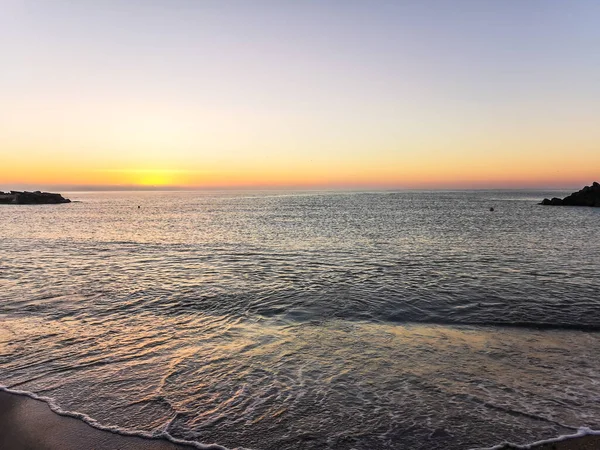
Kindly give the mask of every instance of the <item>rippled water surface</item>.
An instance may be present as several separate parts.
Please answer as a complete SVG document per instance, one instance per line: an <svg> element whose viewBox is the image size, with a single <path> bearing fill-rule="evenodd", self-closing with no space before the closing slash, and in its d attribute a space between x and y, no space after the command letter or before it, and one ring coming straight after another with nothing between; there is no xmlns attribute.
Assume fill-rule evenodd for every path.
<svg viewBox="0 0 600 450"><path fill-rule="evenodd" d="M291 193L265 192L73 193L68 196L77 202L64 205L0 206L0 384L53 398L62 409L84 413L103 424L151 432L167 431L173 436L202 442L257 449L462 449L490 446L506 440L523 443L570 432L580 426L600 427L600 209L537 206L543 197L564 196L564 192L479 192Z"/></svg>

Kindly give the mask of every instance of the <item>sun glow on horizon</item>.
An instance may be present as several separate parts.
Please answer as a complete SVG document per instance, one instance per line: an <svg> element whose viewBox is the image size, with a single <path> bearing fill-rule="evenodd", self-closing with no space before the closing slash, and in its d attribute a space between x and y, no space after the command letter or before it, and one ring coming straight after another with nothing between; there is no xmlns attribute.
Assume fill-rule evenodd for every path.
<svg viewBox="0 0 600 450"><path fill-rule="evenodd" d="M195 172L176 169L101 169L96 172L103 173L111 173L121 177L119 183L121 185L128 185L145 187L150 186L168 186L181 185L182 178Z"/></svg>

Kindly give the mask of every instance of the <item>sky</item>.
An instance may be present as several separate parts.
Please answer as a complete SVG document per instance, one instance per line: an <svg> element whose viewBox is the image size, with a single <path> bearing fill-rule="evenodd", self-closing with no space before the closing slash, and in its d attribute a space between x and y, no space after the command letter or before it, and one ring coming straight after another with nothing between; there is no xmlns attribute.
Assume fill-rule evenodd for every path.
<svg viewBox="0 0 600 450"><path fill-rule="evenodd" d="M0 188L114 188L118 187L247 188L473 188L580 187L600 178L600 4L598 0L485 0L345 1L79 0L0 1Z"/></svg>

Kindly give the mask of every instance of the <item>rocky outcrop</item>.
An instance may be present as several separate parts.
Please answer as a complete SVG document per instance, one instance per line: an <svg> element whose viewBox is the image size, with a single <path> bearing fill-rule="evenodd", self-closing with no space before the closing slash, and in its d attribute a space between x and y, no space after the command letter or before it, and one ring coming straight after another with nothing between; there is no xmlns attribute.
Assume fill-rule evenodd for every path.
<svg viewBox="0 0 600 450"><path fill-rule="evenodd" d="M583 189L568 196L563 199L557 198L545 199L540 203L541 205L560 206L577 206L600 207L600 185L598 182L594 182L591 186L584 187Z"/></svg>
<svg viewBox="0 0 600 450"><path fill-rule="evenodd" d="M11 191L7 193L0 192L0 204L17 204L21 205L26 204L51 204L70 203L71 201L60 194L43 192L38 191L32 192Z"/></svg>

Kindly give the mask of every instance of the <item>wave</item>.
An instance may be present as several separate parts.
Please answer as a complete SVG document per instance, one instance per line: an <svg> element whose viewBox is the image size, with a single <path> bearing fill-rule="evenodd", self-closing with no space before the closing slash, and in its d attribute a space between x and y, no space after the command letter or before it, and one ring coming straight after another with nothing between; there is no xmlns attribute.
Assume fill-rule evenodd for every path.
<svg viewBox="0 0 600 450"><path fill-rule="evenodd" d="M600 325L590 324L556 323L523 321L517 322L491 321L459 321L437 320L412 320L408 321L394 320L393 323L418 324L426 324L452 326L475 326L490 327L513 328L520 328L546 330L566 330L573 331L600 332Z"/></svg>
<svg viewBox="0 0 600 450"><path fill-rule="evenodd" d="M99 430L108 432L119 435L126 436L138 437L155 440L164 440L177 444L190 446L200 450L230 450L227 448L217 444L203 444L198 442L175 438L166 431L162 431L159 433L149 433L144 431L124 429L119 427L103 425L85 414L78 412L64 410L57 405L53 398L38 395L32 392L13 389L0 385L0 392L5 392L16 395L23 396L46 403L52 412L61 416L74 418L83 422ZM586 427L579 427L576 433L572 434L561 435L555 438L546 439L524 444L517 444L506 441L490 447L480 447L472 448L469 450L528 450L536 448L537 446L576 439L591 435L596 436L600 436L600 430L596 430ZM244 447L237 447L232 450L252 450Z"/></svg>
<svg viewBox="0 0 600 450"><path fill-rule="evenodd" d="M162 431L159 433L150 433L137 430L129 430L114 426L109 426L101 424L85 414L78 412L64 410L58 406L52 398L38 395L32 392L12 389L0 384L0 392L5 392L16 395L23 396L46 403L52 412L61 416L70 417L82 421L96 429L124 436L140 437L145 439L164 440L174 443L194 447L200 450L230 450L218 444L203 444L198 442L175 438L166 431ZM238 448L234 450L249 450L251 449Z"/></svg>
<svg viewBox="0 0 600 450"><path fill-rule="evenodd" d="M558 437L544 440L540 440L532 443L519 445L507 442L490 447L481 447L470 449L473 450L529 450L541 445L548 444L576 439L591 435L600 436L600 430L595 430L585 427L580 427L577 432L578 433L567 435L562 435Z"/></svg>

